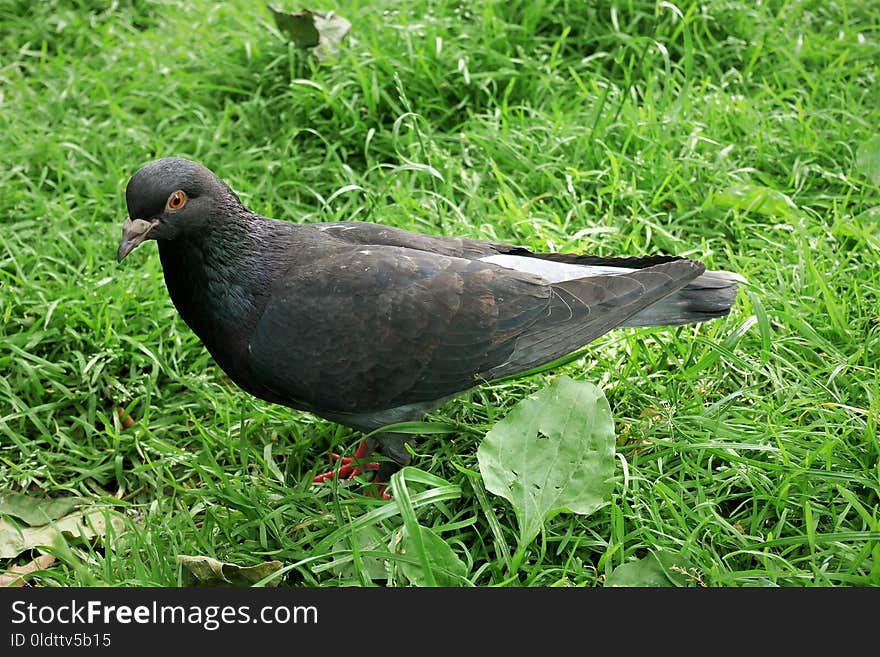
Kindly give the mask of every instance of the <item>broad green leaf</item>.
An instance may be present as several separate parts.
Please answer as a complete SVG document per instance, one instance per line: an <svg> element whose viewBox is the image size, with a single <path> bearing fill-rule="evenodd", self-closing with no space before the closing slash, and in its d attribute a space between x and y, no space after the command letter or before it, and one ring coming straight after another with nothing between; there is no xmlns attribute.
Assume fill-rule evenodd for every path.
<svg viewBox="0 0 880 657"><path fill-rule="evenodd" d="M333 547L332 554L334 558L330 564L332 573L346 580L356 580L359 576L355 570L353 549L350 542L356 539L359 552L360 575L369 580L388 580L389 574L386 560L376 556L369 556L362 553L367 552L373 553L384 549L375 527L361 527L354 536L337 542Z"/></svg>
<svg viewBox="0 0 880 657"><path fill-rule="evenodd" d="M625 563L615 568L605 581L605 587L668 587L673 586L656 560L651 555L638 560Z"/></svg>
<svg viewBox="0 0 880 657"><path fill-rule="evenodd" d="M764 215L781 217L792 220L797 217L797 207L789 197L781 192L767 187L743 184L732 186L723 191L715 193L710 201L715 207L728 208L760 213Z"/></svg>
<svg viewBox="0 0 880 657"><path fill-rule="evenodd" d="M477 452L479 467L487 490L510 501L516 512L519 525L519 546L521 550L535 538L545 522L563 511L587 515L604 505L610 495L614 470L614 427L609 405L602 391L592 384L560 376L550 386L521 402L489 431Z"/></svg>
<svg viewBox="0 0 880 657"><path fill-rule="evenodd" d="M283 12L267 4L268 9L273 16L279 30L284 34L297 46L304 49L314 49L313 52L318 59L325 59L329 57L338 57L342 41L351 29L351 22L331 11L318 11L306 9L295 12Z"/></svg>
<svg viewBox="0 0 880 657"><path fill-rule="evenodd" d="M283 564L279 561L270 561L251 566L245 567L232 563L224 562L205 556L177 555L177 562L183 567L183 583L188 586L235 586L244 587L251 586L256 583L281 569ZM273 587L278 585L280 577L267 582L267 586Z"/></svg>
<svg viewBox="0 0 880 657"><path fill-rule="evenodd" d="M641 559L625 563L615 568L605 581L605 587L682 587L693 585L698 582L697 574L687 559L680 555L675 555L665 552L655 551Z"/></svg>
<svg viewBox="0 0 880 657"><path fill-rule="evenodd" d="M864 174L876 185L880 185L880 135L875 135L873 138L859 145L856 155L856 166L859 171Z"/></svg>
<svg viewBox="0 0 880 657"><path fill-rule="evenodd" d="M32 527L44 525L53 520L58 520L86 502L81 498L70 497L58 498L39 498L17 493L5 493L0 496L0 515L10 515L19 519Z"/></svg>
<svg viewBox="0 0 880 657"><path fill-rule="evenodd" d="M424 550L428 563L433 575L433 583L438 586L461 586L466 584L467 566L454 552L450 546L437 534L431 529L419 525L417 530L420 534L420 541L414 540L405 526L402 531L401 548L404 554L409 554L420 548ZM429 586L432 578L428 578L421 563L411 563L407 561L401 561L399 566L401 571L412 586Z"/></svg>
<svg viewBox="0 0 880 657"><path fill-rule="evenodd" d="M89 541L95 538L104 536L108 531L107 519L114 533L120 533L124 527L123 518L116 512L106 509L95 509L74 513L52 521L39 527L28 527L18 526L5 518L0 518L0 558L12 558L27 550L55 545L60 538L64 538L75 541Z"/></svg>

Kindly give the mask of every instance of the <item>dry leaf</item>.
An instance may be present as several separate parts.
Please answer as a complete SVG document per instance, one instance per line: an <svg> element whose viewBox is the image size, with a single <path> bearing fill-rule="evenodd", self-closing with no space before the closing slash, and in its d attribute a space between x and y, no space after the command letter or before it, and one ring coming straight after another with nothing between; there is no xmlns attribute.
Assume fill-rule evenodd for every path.
<svg viewBox="0 0 880 657"><path fill-rule="evenodd" d="M278 29L300 48L311 49L319 60L338 57L342 42L351 28L351 22L331 11L320 11L305 9L295 12L283 12L267 4L267 7L274 18Z"/></svg>
<svg viewBox="0 0 880 657"><path fill-rule="evenodd" d="M4 573L0 573L0 588L5 587L22 587L25 583L29 575L40 570L44 570L53 564L56 559L53 555L43 554L26 564L21 566L12 566Z"/></svg>
<svg viewBox="0 0 880 657"><path fill-rule="evenodd" d="M177 562L183 567L184 583L188 586L251 586L282 568L281 561L271 561L247 567L243 567L236 564L224 562L204 556L177 555ZM277 586L280 578L276 578L267 583L267 586Z"/></svg>
<svg viewBox="0 0 880 657"><path fill-rule="evenodd" d="M38 527L27 527L19 526L4 518L0 518L0 558L13 558L25 551L35 548L54 545L59 538L81 541L88 541L97 537L104 537L108 531L107 518L114 533L118 534L124 529L123 517L111 510L103 508L77 512Z"/></svg>

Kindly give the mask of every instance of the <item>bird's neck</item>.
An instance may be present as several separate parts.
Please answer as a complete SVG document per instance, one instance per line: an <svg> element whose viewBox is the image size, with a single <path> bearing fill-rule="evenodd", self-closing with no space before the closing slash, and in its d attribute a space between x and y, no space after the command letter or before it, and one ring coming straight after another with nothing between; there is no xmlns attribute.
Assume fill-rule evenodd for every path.
<svg viewBox="0 0 880 657"><path fill-rule="evenodd" d="M263 307L263 294L273 272L268 272L256 219L244 217L235 222L230 222L189 239L180 239L159 242L159 250L167 287L170 295L181 316L212 352L215 345L226 344L237 335L244 335Z"/></svg>

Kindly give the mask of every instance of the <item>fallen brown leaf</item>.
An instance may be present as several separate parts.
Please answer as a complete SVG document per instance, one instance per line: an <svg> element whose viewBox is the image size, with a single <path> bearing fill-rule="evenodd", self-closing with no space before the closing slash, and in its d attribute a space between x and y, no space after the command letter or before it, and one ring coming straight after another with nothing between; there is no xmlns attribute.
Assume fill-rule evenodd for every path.
<svg viewBox="0 0 880 657"><path fill-rule="evenodd" d="M7 569L5 573L0 573L0 587L22 587L25 583L29 575L37 571L46 569L54 563L56 559L53 555L43 554L34 559L30 562L21 566L13 566Z"/></svg>
<svg viewBox="0 0 880 657"><path fill-rule="evenodd" d="M177 561L183 568L183 578L186 586L250 586L281 569L283 564L279 561L270 561L251 566L245 567L233 563L221 562L210 557L199 555L177 555ZM266 584L271 587L278 586L279 580L275 579Z"/></svg>

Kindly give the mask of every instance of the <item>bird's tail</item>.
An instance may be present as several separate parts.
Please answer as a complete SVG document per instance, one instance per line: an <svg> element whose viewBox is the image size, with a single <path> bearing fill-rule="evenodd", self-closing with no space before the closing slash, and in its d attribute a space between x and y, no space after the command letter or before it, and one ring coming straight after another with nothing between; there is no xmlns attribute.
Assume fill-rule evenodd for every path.
<svg viewBox="0 0 880 657"><path fill-rule="evenodd" d="M674 325L702 322L727 315L736 299L739 283L746 280L736 273L721 271L705 271L682 288L644 308L623 322L620 326L635 327ZM523 249L516 249L514 253L504 253L483 257L483 261L539 276L549 282L557 284L594 276L611 276L629 273L683 260L674 256L656 256L616 258L569 254L536 254Z"/></svg>
<svg viewBox="0 0 880 657"><path fill-rule="evenodd" d="M743 278L737 274L721 271L707 271L676 292L662 299L628 319L622 326L629 327L640 327L674 325L702 322L727 315L737 296L739 282L744 282Z"/></svg>

